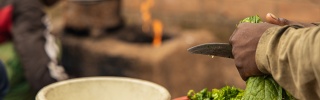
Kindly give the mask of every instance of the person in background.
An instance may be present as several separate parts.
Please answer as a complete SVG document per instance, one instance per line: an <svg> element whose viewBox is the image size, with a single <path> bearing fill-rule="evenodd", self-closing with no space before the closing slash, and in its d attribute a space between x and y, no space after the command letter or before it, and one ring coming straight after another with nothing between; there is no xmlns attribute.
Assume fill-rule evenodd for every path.
<svg viewBox="0 0 320 100"><path fill-rule="evenodd" d="M297 99L300 100L319 100L320 98L320 27L319 23L304 23L288 20L283 18L279 18L269 12L266 17L267 23L245 23L239 24L231 36L229 41L232 46L232 52L234 56L235 64L243 80L247 80L251 76L256 76L269 74L273 76L277 83ZM184 97L175 98L174 100L189 100L185 95Z"/></svg>
<svg viewBox="0 0 320 100"><path fill-rule="evenodd" d="M54 41L52 36L50 36L48 28L44 19L46 14L43 10L46 6L51 6L59 0L1 0L0 5L0 9L12 9L0 16L0 37L3 39L0 42L0 60L2 60L5 66L4 67L8 71L7 74L9 82L9 89L7 95L5 96L5 100L23 100L34 99L34 94L38 91L45 86L54 82L63 80L68 79L68 75L64 72L63 67L57 65L58 61L55 59L57 56L55 51L57 50L57 46L52 46ZM4 15L9 16L4 18ZM33 95L26 95L30 93Z"/></svg>
<svg viewBox="0 0 320 100"><path fill-rule="evenodd" d="M8 83L9 85L6 73L6 71L2 62L0 60L0 100L3 100L3 98L8 90L8 86L9 88Z"/></svg>

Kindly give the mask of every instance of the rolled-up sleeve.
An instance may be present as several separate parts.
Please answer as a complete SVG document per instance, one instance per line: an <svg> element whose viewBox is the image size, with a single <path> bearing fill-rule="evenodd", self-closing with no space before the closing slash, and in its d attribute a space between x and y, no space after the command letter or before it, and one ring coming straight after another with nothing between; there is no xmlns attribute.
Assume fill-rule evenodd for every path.
<svg viewBox="0 0 320 100"><path fill-rule="evenodd" d="M319 84L320 76L320 28L319 26L304 28L297 26L292 26L272 27L265 32L260 39L256 53L256 62L258 67L260 71L271 74L278 83L281 86L295 97L299 99L306 100L320 100L320 82Z"/></svg>

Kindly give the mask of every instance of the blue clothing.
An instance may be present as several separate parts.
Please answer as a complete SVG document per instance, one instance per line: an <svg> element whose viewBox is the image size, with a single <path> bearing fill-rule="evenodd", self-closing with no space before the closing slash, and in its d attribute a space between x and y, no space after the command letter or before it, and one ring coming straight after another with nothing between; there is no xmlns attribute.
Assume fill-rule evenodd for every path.
<svg viewBox="0 0 320 100"><path fill-rule="evenodd" d="M2 100L4 97L9 87L9 84L5 68L2 62L0 60L0 100Z"/></svg>

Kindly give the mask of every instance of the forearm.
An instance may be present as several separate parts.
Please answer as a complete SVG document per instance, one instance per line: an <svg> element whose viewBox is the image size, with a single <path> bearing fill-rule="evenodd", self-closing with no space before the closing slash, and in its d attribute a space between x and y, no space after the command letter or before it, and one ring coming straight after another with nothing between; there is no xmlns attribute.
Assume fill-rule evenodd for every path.
<svg viewBox="0 0 320 100"><path fill-rule="evenodd" d="M51 78L49 71L47 67L50 60L46 53L44 49L45 42L44 33L45 27L42 22L41 20L44 15L44 13L41 9L40 2L36 0L18 0L14 4L13 25L12 29L12 33L14 38L14 44L17 52L20 58L24 72L25 75L27 80L35 90L39 90L40 89L44 86L54 82L56 81L55 79Z"/></svg>
<svg viewBox="0 0 320 100"><path fill-rule="evenodd" d="M315 27L303 28L296 26L286 26L282 27L274 27L267 30L260 39L256 53L256 62L259 70L265 73L270 73L277 82L284 88L297 98L300 99L312 99L319 98L320 94L317 94L317 91L320 91L319 86L317 81L320 71L320 27Z"/></svg>

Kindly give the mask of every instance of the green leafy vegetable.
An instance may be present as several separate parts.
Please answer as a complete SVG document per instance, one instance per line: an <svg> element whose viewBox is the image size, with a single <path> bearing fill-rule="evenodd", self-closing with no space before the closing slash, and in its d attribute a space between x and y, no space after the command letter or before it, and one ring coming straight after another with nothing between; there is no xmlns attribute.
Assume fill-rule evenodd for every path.
<svg viewBox="0 0 320 100"><path fill-rule="evenodd" d="M254 77L249 77L249 78L246 82L246 89L244 90L228 86L226 86L220 89L220 90L216 89L212 89L212 91L208 91L208 89L204 89L199 92L195 92L194 90L190 90L188 93L188 98L191 100L294 100L295 98L285 91L281 86L277 84L271 76L256 76ZM251 16L244 19L239 22L240 23L248 22L251 23L261 23L262 21L259 16L255 15L257 16Z"/></svg>
<svg viewBox="0 0 320 100"><path fill-rule="evenodd" d="M262 22L261 18L257 15L253 16L251 16L244 19L239 22L240 23L248 22L251 23L261 23Z"/></svg>
<svg viewBox="0 0 320 100"><path fill-rule="evenodd" d="M242 98L242 100L294 100L294 97L292 96L284 90L281 86L276 83L274 79L270 76L257 76L253 77L250 77L246 82L247 87L246 88L244 94Z"/></svg>
<svg viewBox="0 0 320 100"><path fill-rule="evenodd" d="M234 87L226 86L220 89L221 90L216 89L212 89L212 91L208 91L207 87L199 92L195 92L194 90L190 90L188 93L188 98L191 100L294 100L294 97L292 96L283 89L282 89L280 85L277 84L271 76L257 76L253 77L250 77L246 82L247 86L245 90L242 90Z"/></svg>
<svg viewBox="0 0 320 100"><path fill-rule="evenodd" d="M188 93L188 98L192 100L240 100L242 96L243 92L243 90L233 87L226 86L226 87L221 88L220 90L216 89L212 89L211 91L207 91L209 90L206 88L197 93L193 90L190 90Z"/></svg>

